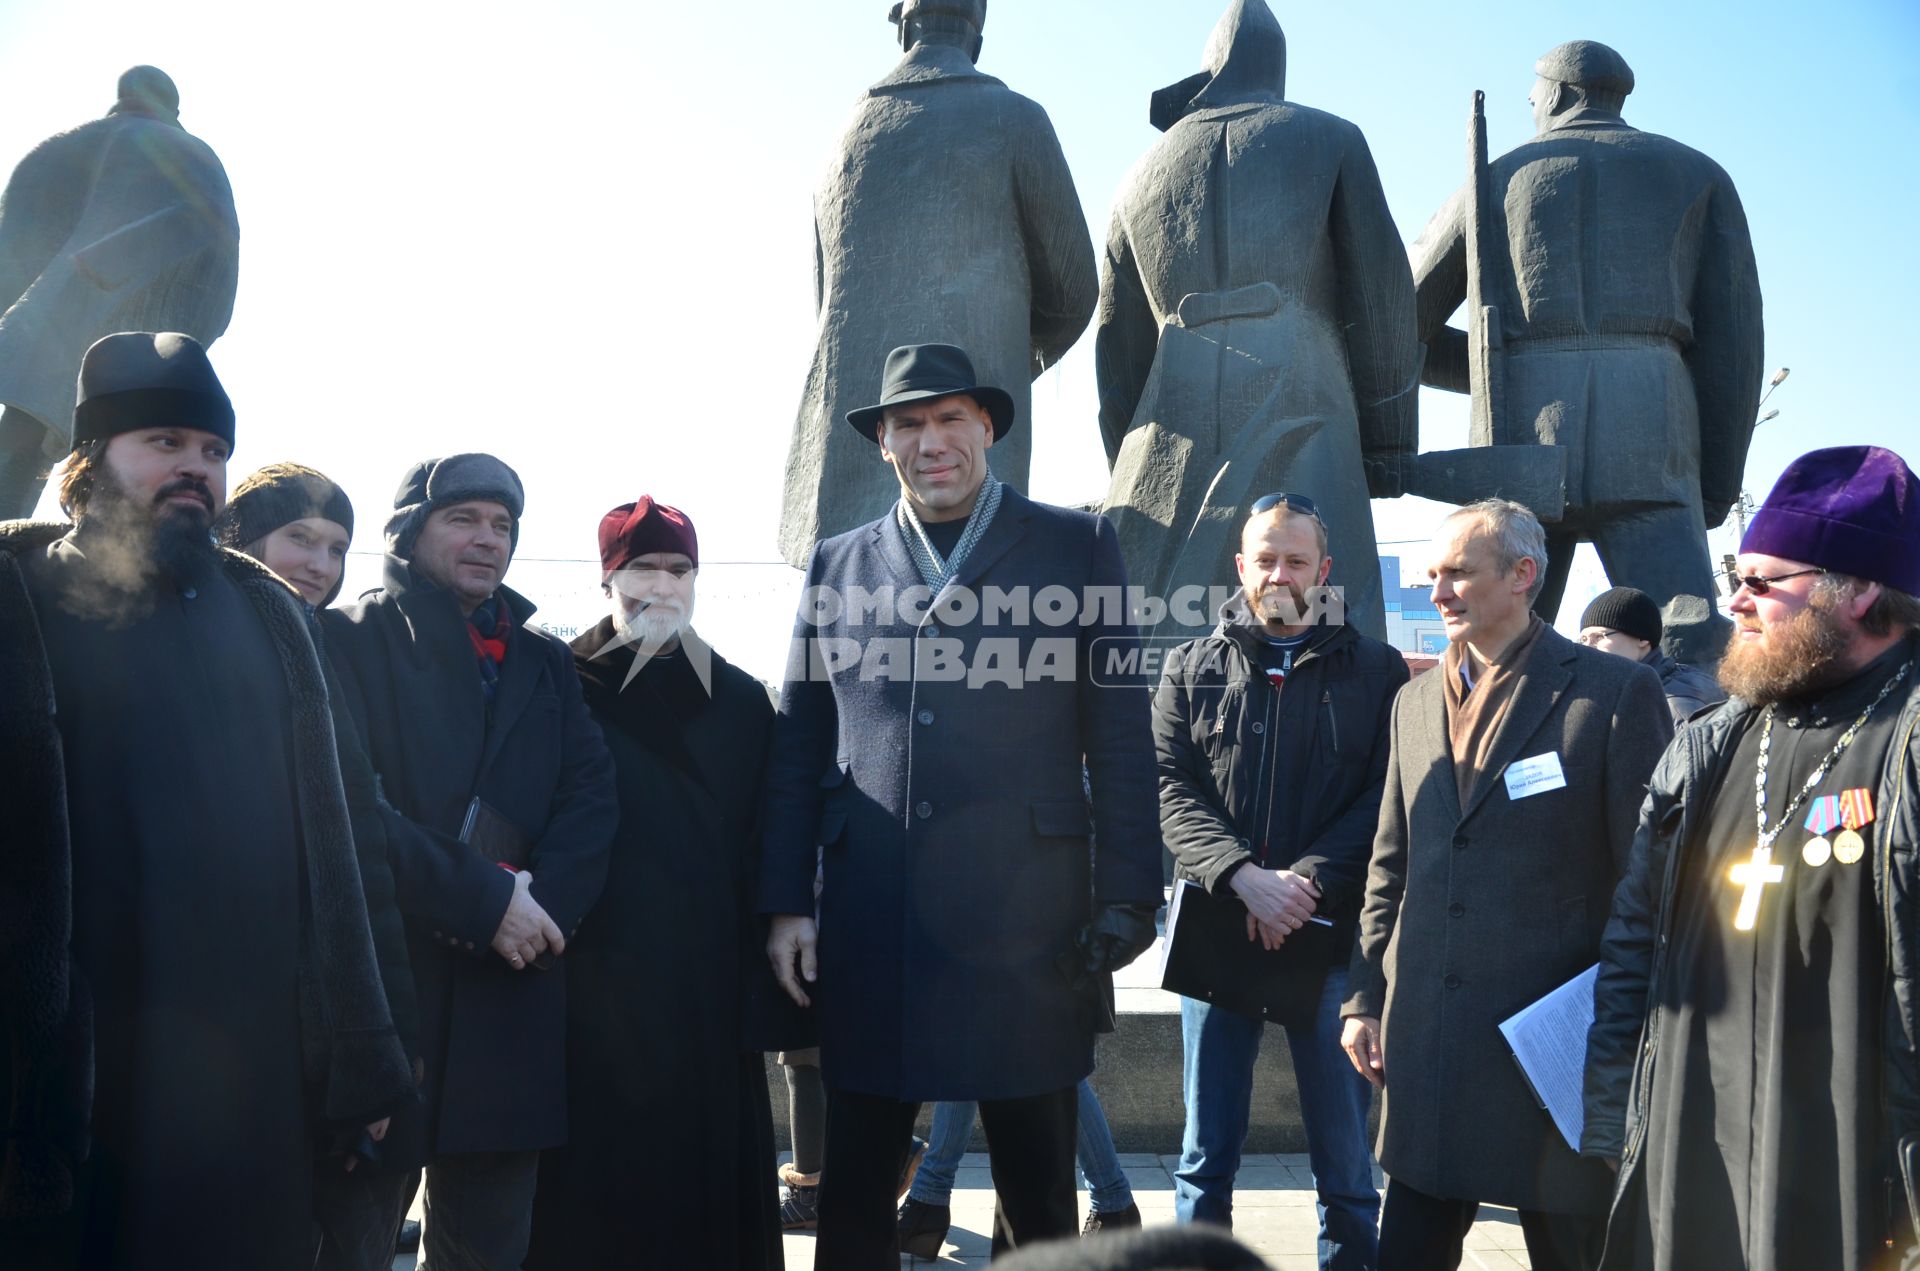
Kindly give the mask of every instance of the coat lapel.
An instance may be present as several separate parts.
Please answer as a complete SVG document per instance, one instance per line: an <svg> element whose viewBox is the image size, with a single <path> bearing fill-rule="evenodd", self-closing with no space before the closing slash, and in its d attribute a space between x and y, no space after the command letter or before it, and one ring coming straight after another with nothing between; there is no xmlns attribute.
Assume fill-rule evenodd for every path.
<svg viewBox="0 0 1920 1271"><path fill-rule="evenodd" d="M887 514L871 526L871 542L889 571L893 574L897 587L904 589L911 586L924 585L919 572L913 562L895 512L890 508Z"/></svg>
<svg viewBox="0 0 1920 1271"><path fill-rule="evenodd" d="M1026 535L1028 522L1032 519L1032 503L1009 486L1003 486L1000 506L992 522L963 562L949 586L972 586L981 575Z"/></svg>
<svg viewBox="0 0 1920 1271"><path fill-rule="evenodd" d="M530 604L502 588L502 603L511 615L514 627L507 657L501 667L487 724L485 743L476 780L482 780L531 697L540 673L540 650L536 637L530 634L526 624L534 609Z"/></svg>
<svg viewBox="0 0 1920 1271"><path fill-rule="evenodd" d="M1544 630L1515 691L1514 697L1490 752L1488 766L1477 778L1462 814L1462 820L1472 815L1499 782L1499 775L1519 757L1549 716L1573 677L1572 664L1577 657L1576 646L1550 628Z"/></svg>
<svg viewBox="0 0 1920 1271"><path fill-rule="evenodd" d="M1412 748L1414 754L1431 756L1427 772L1407 788L1418 789L1431 780L1437 788L1444 808L1455 823L1462 818L1456 776L1447 724L1447 712L1443 678L1447 672L1444 662L1413 683L1406 691L1424 694L1418 713L1421 731L1418 745Z"/></svg>

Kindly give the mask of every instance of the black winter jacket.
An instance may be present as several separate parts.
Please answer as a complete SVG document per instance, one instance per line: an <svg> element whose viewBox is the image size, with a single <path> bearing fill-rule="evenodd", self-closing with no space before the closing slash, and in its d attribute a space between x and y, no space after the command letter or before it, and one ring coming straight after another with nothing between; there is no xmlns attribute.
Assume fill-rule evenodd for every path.
<svg viewBox="0 0 1920 1271"><path fill-rule="evenodd" d="M1321 913L1338 921L1356 915L1365 885L1387 766L1392 701L1410 675L1400 652L1345 625L1318 632L1296 658L1282 692L1274 690L1259 662L1258 634L1240 596L1224 605L1216 632L1180 646L1170 654L1153 709L1163 837L1177 864L1177 877L1197 881L1216 894L1225 894L1232 871L1248 859L1266 868L1286 868L1312 879L1322 891ZM1342 965L1350 950L1351 924L1342 923L1349 941L1334 952Z"/></svg>
<svg viewBox="0 0 1920 1271"><path fill-rule="evenodd" d="M1585 1077L1583 1154L1621 1159L1615 1205L1632 1181L1644 1135L1645 1099L1658 1056L1648 1040L1657 1034L1646 1003L1657 1000L1669 972L1666 957L1674 893L1684 854L1697 849L1705 829L1701 818L1735 751L1734 735L1754 708L1737 698L1678 732L1652 776L1627 870L1617 889L1603 940ZM1920 1219L1920 1181L1898 1164L1920 1150L1920 952L1920 684L1911 682L1900 691L1901 708L1875 799L1880 831L1871 836L1876 897L1887 920L1887 989L1883 1026L1888 1181Z"/></svg>

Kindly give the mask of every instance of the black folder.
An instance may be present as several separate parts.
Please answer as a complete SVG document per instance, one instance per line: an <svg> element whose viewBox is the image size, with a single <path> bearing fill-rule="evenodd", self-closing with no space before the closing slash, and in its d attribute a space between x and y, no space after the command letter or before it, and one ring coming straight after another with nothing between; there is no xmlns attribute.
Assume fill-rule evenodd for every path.
<svg viewBox="0 0 1920 1271"><path fill-rule="evenodd" d="M1311 921L1289 935L1280 949L1270 951L1246 935L1247 908L1237 897L1216 897L1194 882L1183 880L1177 884L1168 918L1161 988L1261 1021L1286 1026L1301 1026L1313 1023L1329 967L1346 932L1342 928Z"/></svg>

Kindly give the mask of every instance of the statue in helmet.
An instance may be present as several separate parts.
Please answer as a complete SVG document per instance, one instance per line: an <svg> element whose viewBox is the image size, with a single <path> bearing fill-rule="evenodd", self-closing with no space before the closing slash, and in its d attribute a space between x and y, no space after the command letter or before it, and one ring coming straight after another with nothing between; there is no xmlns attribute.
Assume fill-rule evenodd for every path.
<svg viewBox="0 0 1920 1271"><path fill-rule="evenodd" d="M1316 500L1348 617L1367 635L1383 638L1385 621L1369 497L1402 494L1399 475L1416 451L1418 362L1411 275L1365 138L1349 121L1285 100L1285 34L1264 0L1232 0L1206 46L1203 71L1153 95L1151 121L1165 133L1136 164L1116 197L1098 306L1096 352L1102 432L1113 469L1105 510L1116 526L1132 583L1175 603L1156 633L1181 639L1211 631L1216 615L1174 598L1235 576L1234 558L1250 504L1269 492L1288 491Z"/></svg>
<svg viewBox="0 0 1920 1271"><path fill-rule="evenodd" d="M1489 164L1477 199L1471 181L1439 211L1412 249L1420 338L1427 346L1422 381L1452 391L1493 394L1477 444L1558 444L1567 454L1566 510L1548 529L1549 566L1535 606L1549 621L1556 615L1575 544L1592 541L1612 583L1640 589L1665 608L1678 596L1713 597L1716 578L1705 539L1738 497L1763 374L1762 302L1745 215L1731 179L1712 159L1676 141L1632 127L1621 116L1635 77L1621 54L1603 44L1582 40L1559 45L1539 59L1530 101L1538 135ZM1664 647L1682 662L1715 662L1729 626L1709 604L1681 606L1698 618L1669 627ZM1471 257L1476 263L1476 345L1446 322L1468 295Z"/></svg>
<svg viewBox="0 0 1920 1271"><path fill-rule="evenodd" d="M0 200L0 401L0 519L30 515L53 459L71 450L75 388L81 357L97 338L120 331L176 331L209 345L228 328L237 286L238 225L229 181L214 151L180 126L178 88L155 66L135 66L119 79L116 103L106 116L43 141L16 166Z"/></svg>
<svg viewBox="0 0 1920 1271"><path fill-rule="evenodd" d="M905 54L891 72L865 92L815 197L817 343L789 449L780 539L784 559L804 568L816 542L881 517L898 497L898 483L877 449L844 423L843 415L874 400L889 349L908 344L946 342L969 350L982 382L1006 386L1019 419L1031 421L1029 383L1062 356L1086 328L1097 295L1092 245L1068 167L1049 119L1040 106L977 69L986 0L901 0L890 14ZM989 464L998 479L1025 488L1032 431L1022 426L992 447Z"/></svg>

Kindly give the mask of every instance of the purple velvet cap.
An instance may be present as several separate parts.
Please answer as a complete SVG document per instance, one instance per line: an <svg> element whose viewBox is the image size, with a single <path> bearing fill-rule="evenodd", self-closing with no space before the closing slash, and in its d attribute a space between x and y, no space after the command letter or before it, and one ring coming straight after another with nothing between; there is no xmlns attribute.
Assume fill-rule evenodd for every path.
<svg viewBox="0 0 1920 1271"><path fill-rule="evenodd" d="M1749 523L1740 552L1766 554L1881 583L1911 595L1920 594L1920 480L1898 454L1878 446L1847 446L1812 451L1789 464Z"/></svg>

